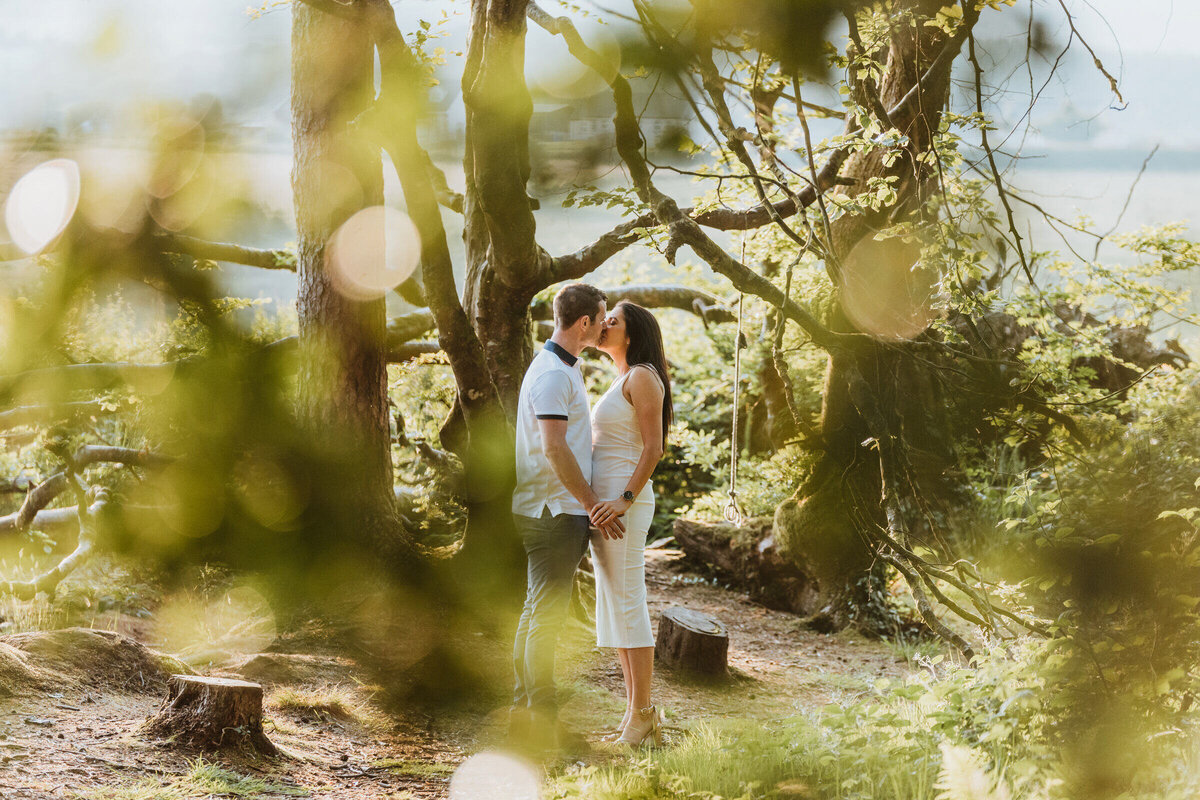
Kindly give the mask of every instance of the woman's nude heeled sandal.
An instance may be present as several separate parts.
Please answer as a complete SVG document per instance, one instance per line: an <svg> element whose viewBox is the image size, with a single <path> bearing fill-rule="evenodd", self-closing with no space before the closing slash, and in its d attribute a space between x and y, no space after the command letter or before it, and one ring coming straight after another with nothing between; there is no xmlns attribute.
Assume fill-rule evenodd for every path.
<svg viewBox="0 0 1200 800"><path fill-rule="evenodd" d="M661 716L655 706L650 706L636 711L634 717L616 742L633 747L640 747L650 743L661 748L663 741ZM648 724L645 730L639 733L634 730Z"/></svg>
<svg viewBox="0 0 1200 800"><path fill-rule="evenodd" d="M617 727L604 731L603 731L599 741L609 743L617 741L623 734L624 730L624 725L619 724Z"/></svg>

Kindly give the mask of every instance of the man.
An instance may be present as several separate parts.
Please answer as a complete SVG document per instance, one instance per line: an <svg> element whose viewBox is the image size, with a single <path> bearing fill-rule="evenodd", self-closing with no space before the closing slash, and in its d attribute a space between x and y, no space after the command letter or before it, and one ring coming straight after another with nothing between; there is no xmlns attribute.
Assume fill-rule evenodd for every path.
<svg viewBox="0 0 1200 800"><path fill-rule="evenodd" d="M570 284L559 291L553 301L555 332L527 369L520 391L516 423L517 482L511 507L527 556L527 594L514 645L514 734L518 724L532 726L528 731L538 742L551 743L557 731L557 706L554 679L554 648L569 607L574 573L589 544L589 513L600 500L591 488L592 437L588 396L577 362L583 348L597 344L606 312L606 297L601 290L586 284ZM608 538L620 538L625 530L622 521L616 518L600 532Z"/></svg>

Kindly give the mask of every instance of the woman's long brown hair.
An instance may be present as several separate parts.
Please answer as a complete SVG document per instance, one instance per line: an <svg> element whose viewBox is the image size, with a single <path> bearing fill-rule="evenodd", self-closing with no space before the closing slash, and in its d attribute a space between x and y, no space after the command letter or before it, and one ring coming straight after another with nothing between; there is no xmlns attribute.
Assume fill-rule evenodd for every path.
<svg viewBox="0 0 1200 800"><path fill-rule="evenodd" d="M662 381L664 389L662 420L663 444L665 449L668 431L674 419L672 393L661 329L654 315L645 308L626 300L622 300L614 307L622 309L629 343L626 355L627 363L631 368L639 363L648 366L656 372Z"/></svg>

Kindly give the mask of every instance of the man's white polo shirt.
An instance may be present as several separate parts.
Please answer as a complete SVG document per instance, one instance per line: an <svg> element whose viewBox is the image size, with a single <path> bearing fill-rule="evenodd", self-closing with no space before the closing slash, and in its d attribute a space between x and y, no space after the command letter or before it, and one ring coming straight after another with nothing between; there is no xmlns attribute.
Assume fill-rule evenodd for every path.
<svg viewBox="0 0 1200 800"><path fill-rule="evenodd" d="M534 358L524 377L520 391L516 424L516 458L517 480L512 506L513 513L538 518L548 506L551 515L566 514L587 515L584 507L562 484L544 453L539 419L559 419L567 421L566 442L586 481L591 482L592 438L588 397L575 357L551 340Z"/></svg>

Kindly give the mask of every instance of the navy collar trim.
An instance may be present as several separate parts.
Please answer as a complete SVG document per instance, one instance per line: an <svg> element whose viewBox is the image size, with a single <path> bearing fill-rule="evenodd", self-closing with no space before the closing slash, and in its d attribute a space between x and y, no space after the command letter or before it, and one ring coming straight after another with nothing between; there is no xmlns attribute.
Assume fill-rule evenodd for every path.
<svg viewBox="0 0 1200 800"><path fill-rule="evenodd" d="M552 341L546 341L544 349L555 355L565 364L572 367L577 363L578 358L572 354L560 345Z"/></svg>

